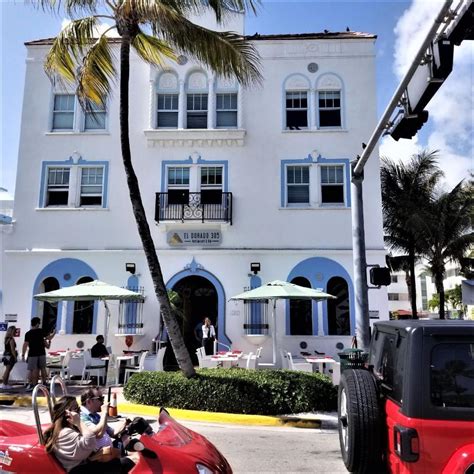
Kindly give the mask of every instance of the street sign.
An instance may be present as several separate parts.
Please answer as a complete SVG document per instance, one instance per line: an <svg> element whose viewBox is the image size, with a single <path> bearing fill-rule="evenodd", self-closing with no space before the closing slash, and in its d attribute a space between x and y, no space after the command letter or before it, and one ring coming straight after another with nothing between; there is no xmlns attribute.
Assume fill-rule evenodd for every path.
<svg viewBox="0 0 474 474"><path fill-rule="evenodd" d="M8 324L6 323L2 323L4 322L0 323L0 331L7 331Z"/></svg>

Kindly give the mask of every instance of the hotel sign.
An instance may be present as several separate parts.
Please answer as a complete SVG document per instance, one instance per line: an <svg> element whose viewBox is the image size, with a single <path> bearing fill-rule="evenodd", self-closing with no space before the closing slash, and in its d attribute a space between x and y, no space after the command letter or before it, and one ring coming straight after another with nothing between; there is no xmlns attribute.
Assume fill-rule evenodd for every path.
<svg viewBox="0 0 474 474"><path fill-rule="evenodd" d="M199 230L186 230L178 230L167 232L167 241L170 246L215 246L221 244L221 231L217 229Z"/></svg>

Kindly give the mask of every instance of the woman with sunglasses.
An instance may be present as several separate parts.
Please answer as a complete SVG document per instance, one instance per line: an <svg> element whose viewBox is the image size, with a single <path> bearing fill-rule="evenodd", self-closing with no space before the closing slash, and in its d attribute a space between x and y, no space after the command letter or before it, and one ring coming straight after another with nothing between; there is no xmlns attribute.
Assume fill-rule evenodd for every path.
<svg viewBox="0 0 474 474"><path fill-rule="evenodd" d="M44 433L46 451L54 455L66 471L72 474L88 474L92 473L111 474L127 472L131 469L129 468L124 469L120 459L115 459L106 462L94 461L89 459L96 451L96 436L94 432L87 427L86 423L81 421L79 406L74 396L64 396L54 405L52 424Z"/></svg>

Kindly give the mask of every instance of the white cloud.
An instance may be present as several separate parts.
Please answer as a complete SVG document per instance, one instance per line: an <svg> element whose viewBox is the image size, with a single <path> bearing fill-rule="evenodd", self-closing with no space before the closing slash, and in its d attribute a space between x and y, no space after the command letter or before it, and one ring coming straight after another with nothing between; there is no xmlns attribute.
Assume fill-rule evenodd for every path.
<svg viewBox="0 0 474 474"><path fill-rule="evenodd" d="M425 142L420 143L417 136L412 140L401 140L397 142L390 138L385 138L380 148L380 154L395 159L399 158L407 159L413 154L424 148L429 150L440 149L439 162L445 173L448 186L451 187L460 180L467 177L473 166L473 67L474 47L471 41L464 41L460 46L455 48L453 71L427 106L430 114L429 122L431 131ZM443 0L415 0L400 18L394 30L396 37L393 68L399 79L401 79L412 61L441 7Z"/></svg>
<svg viewBox="0 0 474 474"><path fill-rule="evenodd" d="M95 29L95 35L98 36L103 33L110 28L110 25L106 23L100 23ZM107 36L110 37L118 37L118 35L117 30L114 28L107 31ZM65 28L71 23L71 19L63 19L61 25L61 31Z"/></svg>

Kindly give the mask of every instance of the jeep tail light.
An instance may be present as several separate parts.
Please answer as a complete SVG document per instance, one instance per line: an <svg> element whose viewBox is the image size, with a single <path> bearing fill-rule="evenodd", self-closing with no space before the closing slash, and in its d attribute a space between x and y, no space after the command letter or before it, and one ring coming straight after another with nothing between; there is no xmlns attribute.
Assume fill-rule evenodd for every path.
<svg viewBox="0 0 474 474"><path fill-rule="evenodd" d="M419 457L419 438L416 429L410 428L406 428L398 425L394 427L394 448L395 452L400 458L402 460L406 462L414 462L418 461Z"/></svg>

